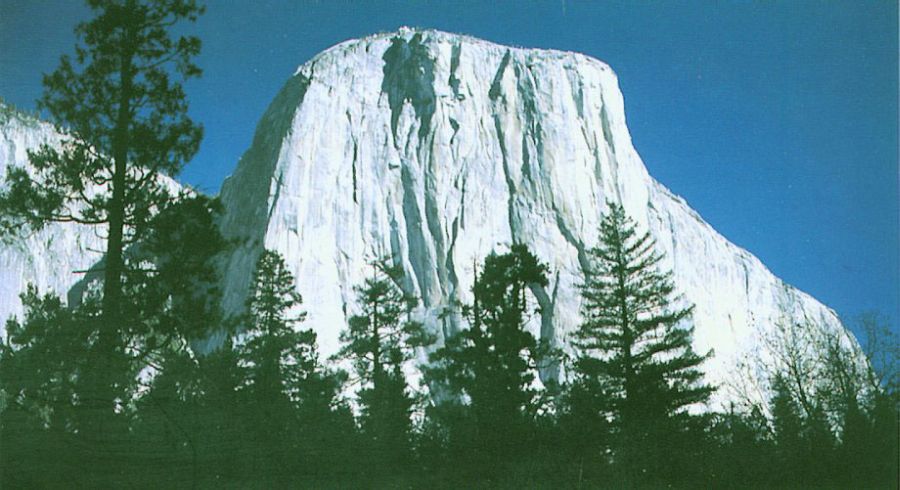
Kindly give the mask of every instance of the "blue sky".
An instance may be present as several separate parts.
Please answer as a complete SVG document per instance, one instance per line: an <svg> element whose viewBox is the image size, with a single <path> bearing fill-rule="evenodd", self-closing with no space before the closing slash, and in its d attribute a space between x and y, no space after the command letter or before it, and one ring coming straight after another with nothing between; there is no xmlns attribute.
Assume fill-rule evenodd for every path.
<svg viewBox="0 0 900 490"><path fill-rule="evenodd" d="M210 2L207 13L192 29L205 43L199 62L206 74L187 86L193 116L205 125L206 136L198 155L186 168L180 179L214 194L249 144L257 121L288 75L314 54L344 40L407 25L461 32L504 44L578 51L606 61L618 73L634 143L653 176L682 196L727 238L758 256L776 275L808 292L849 318L865 310L878 310L892 319L895 330L900 316L900 200L898 190L898 13L895 1L588 2L554 1L492 2L474 1L314 2L261 0ZM41 73L55 69L60 54L72 52L74 23L87 17L87 10L74 1L2 0L0 23L0 97L28 110L41 92Z"/></svg>

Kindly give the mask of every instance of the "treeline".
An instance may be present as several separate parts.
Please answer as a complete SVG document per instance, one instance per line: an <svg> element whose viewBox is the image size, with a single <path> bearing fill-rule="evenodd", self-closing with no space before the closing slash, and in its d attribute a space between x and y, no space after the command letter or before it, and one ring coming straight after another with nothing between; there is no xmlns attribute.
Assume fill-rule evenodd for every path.
<svg viewBox="0 0 900 490"><path fill-rule="evenodd" d="M278 254L265 250L258 261L244 315L227 320L218 310L215 259L229 246L216 232L213 200L188 196L155 217L131 263L153 273L128 275L124 287L127 320L111 342L99 343L103 323L100 288L74 308L30 289L22 297L27 309L23 320L10 319L0 357L3 403L0 430L3 488L70 487L515 487L676 487L891 488L897 478L897 379L889 379L892 341L877 340L891 330L870 321L875 361L861 378L848 349L815 347L818 358L792 357L801 346L783 328L770 347L791 366L785 369L773 358L767 380L772 395L763 404L748 402L719 413L704 406L714 388L703 383L701 366L710 353L699 355L691 349L691 306L680 305L649 234L639 234L620 206L612 204L601 226L598 246L590 251L583 293L583 323L573 335L571 355L538 340L525 327L538 308L530 287L547 283L548 270L523 244L486 257L478 266L471 303L458 306L469 327L440 343L410 314L417 301L403 293L401 270L389 259L373 261L367 280L356 288L355 313L342 331L340 352L323 361L313 331L304 328L304 312L289 269ZM828 379L805 379L800 364L819 363ZM207 353L201 340L225 333L221 347ZM561 382L539 381L539 374L561 371ZM415 360L424 348L430 352L428 364Z"/></svg>
<svg viewBox="0 0 900 490"><path fill-rule="evenodd" d="M692 349L692 307L679 298L649 235L638 232L621 207L610 203L594 248L586 252L582 318L567 351L534 337L526 327L539 312L534 290L548 281L548 268L521 243L483 258L477 266L470 303L454 306L467 327L440 340L411 314L419 299L405 295L396 257L375 259L343 326L339 353L327 360L318 351L316 334L304 325L303 304L289 270L279 255L266 250L259 258L242 316L226 317L220 309L218 263L231 246L217 231L218 202L192 193L176 193L159 175L175 175L197 151L203 130L189 118L182 81L199 75L197 37L172 34L175 25L196 20L204 9L193 0L87 0L97 16L75 28L79 41L74 57L63 57L57 70L45 76L40 107L66 135L63 143L29 152L30 169L10 167L0 194L0 238L13 241L54 221L92 226L105 240L104 260L85 275L77 305L30 288L21 295L26 314L8 321L0 350L0 488L315 487L802 487L873 488L897 485L897 343L881 322L869 321L868 364L851 343L808 325L780 324L741 379L759 380L755 386L715 387L704 384L703 365L710 355ZM706 405L715 390L729 389L737 404L719 413Z"/></svg>

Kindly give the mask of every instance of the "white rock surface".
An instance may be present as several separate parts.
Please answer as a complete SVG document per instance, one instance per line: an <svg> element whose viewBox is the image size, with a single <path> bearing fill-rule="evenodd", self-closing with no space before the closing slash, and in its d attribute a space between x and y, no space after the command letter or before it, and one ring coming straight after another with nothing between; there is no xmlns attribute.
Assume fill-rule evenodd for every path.
<svg viewBox="0 0 900 490"><path fill-rule="evenodd" d="M19 296L29 283L35 285L41 293L55 293L65 300L71 287L84 278L84 274L76 272L87 270L102 258L103 242L91 227L71 223L49 224L39 232L25 232L20 236L0 243L0 337L4 336L6 319L14 315L21 318L22 306ZM37 150L42 144L59 145L61 136L51 125L20 113L7 106L0 104L0 177L5 178L7 167L14 166L29 168L27 150Z"/></svg>
<svg viewBox="0 0 900 490"><path fill-rule="evenodd" d="M225 207L224 232L241 244L227 262L224 289L227 310L240 312L255 261L264 246L285 255L325 354L336 352L339 332L355 308L352 287L365 278L367 257L395 254L407 273L406 289L421 298L419 312L430 327L444 336L463 326L456 315L441 315L456 299L469 300L474 261L516 242L526 243L553 271L549 287L534 289L544 313L532 322L533 332L562 346L580 320L578 285L582 278L583 251L594 244L606 200L621 202L640 227L649 229L666 255L664 266L674 271L677 287L695 305L696 350L714 349L715 357L706 365L709 381L723 385L735 380L737 363L759 345L759 339L777 320L812 321L822 329L840 332L849 345L856 345L832 310L774 276L757 258L726 240L685 203L650 176L631 142L616 74L606 64L581 54L512 48L446 32L403 30L336 45L301 66L278 95L259 124L253 144L221 191Z"/></svg>
<svg viewBox="0 0 900 490"><path fill-rule="evenodd" d="M105 248L105 229L101 226L90 226L73 223L50 223L38 232L23 228L22 232L0 241L0 338L4 337L6 319L13 315L21 318L23 310L19 295L29 283L35 285L41 294L50 293L56 294L69 304L78 304L87 284L102 278L101 266ZM32 169L27 156L28 150L36 150L45 144L60 148L65 138L53 126L0 103L0 185L4 185L7 168L13 166ZM159 180L174 196L184 190L190 192L168 176L159 176Z"/></svg>
<svg viewBox="0 0 900 490"><path fill-rule="evenodd" d="M474 261L514 243L526 243L552 270L550 286L533 290L544 312L529 325L534 333L563 347L580 320L578 285L582 279L583 251L595 244L597 226L608 200L620 202L642 228L649 229L666 255L664 266L674 271L677 288L695 305L696 350L714 349L715 357L705 366L709 381L720 385L747 384L747 374L738 373L739 362L755 355L761 339L778 321L811 322L820 330L840 333L848 346L857 346L833 311L772 275L758 259L720 236L683 201L650 177L631 142L615 73L604 63L576 53L511 48L443 32L402 30L337 45L301 66L272 103L258 127L253 144L222 188L224 233L239 243L225 263L225 307L230 314L241 310L255 261L264 246L281 252L294 273L310 325L318 332L323 356L334 353L347 316L355 310L353 286L364 281L369 257L391 254L400 260L408 276L404 288L421 299L417 314L442 337L466 327L450 305L470 299ZM0 243L0 319L22 314L18 295L28 282L63 296L100 257L103 244L90 227L58 223L13 243ZM58 144L61 136L50 126L2 106L0 112L0 175L11 165L27 165L26 151L43 143ZM716 401L728 401L729 390L721 390Z"/></svg>

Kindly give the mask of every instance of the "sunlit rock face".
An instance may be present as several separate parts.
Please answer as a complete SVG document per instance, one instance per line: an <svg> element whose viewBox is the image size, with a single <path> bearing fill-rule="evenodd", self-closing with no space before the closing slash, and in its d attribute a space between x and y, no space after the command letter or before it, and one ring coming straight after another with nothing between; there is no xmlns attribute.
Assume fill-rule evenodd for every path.
<svg viewBox="0 0 900 490"><path fill-rule="evenodd" d="M405 289L420 299L416 314L443 338L466 326L453 305L469 300L475 262L514 243L526 243L552 270L548 287L532 287L541 311L529 322L532 333L565 348L581 317L579 289L588 249L596 243L598 224L609 201L621 203L642 229L651 231L684 298L695 305L695 348L703 353L712 348L716 355L705 365L709 382L724 386L743 381L736 367L761 345L760 339L778 322L803 322L842 335L847 346L856 346L833 311L774 276L756 257L724 239L680 198L650 177L631 141L616 75L606 64L584 55L556 51L512 48L446 32L405 30L341 43L300 66L277 96L259 124L253 143L221 190L225 208L224 233L239 244L225 265L225 306L232 314L242 309L254 263L264 247L283 253L296 278L296 285L325 355L337 350L339 332L355 309L353 287L365 279L367 258L390 254L406 271ZM729 390L720 390L716 402L728 401ZM559 374L549 369L543 377Z"/></svg>
<svg viewBox="0 0 900 490"><path fill-rule="evenodd" d="M709 382L724 386L755 384L754 373L737 369L740 362L765 352L764 338L779 323L800 323L820 331L840 333L848 347L857 348L833 311L772 275L759 260L720 236L682 200L650 177L631 143L615 73L604 63L576 53L512 48L443 32L403 30L339 44L301 66L287 82L261 120L252 145L222 189L224 233L237 244L224 261L224 305L230 314L242 310L255 261L264 247L284 254L309 315L306 324L318 331L323 355L335 353L347 317L355 311L353 286L361 283L369 271L366 262L376 256L391 255L406 271L405 290L421 299L414 314L443 338L466 326L455 305L469 300L475 262L514 243L526 243L551 269L549 286L531 288L541 309L529 322L532 333L566 349L569 335L580 324L580 285L588 247L595 245L598 225L609 201L620 202L642 229L651 231L685 300L695 304L695 349L716 353L705 366ZM77 295L81 272L101 262L104 244L94 228L73 224L50 224L40 232L28 232L0 244L0 337L6 317L23 313L19 295L28 283L63 297ZM27 151L43 144L59 145L62 136L51 126L0 104L0 176L12 165L28 167ZM734 393L724 388L715 402L727 402ZM547 369L544 378L559 375L556 369Z"/></svg>
<svg viewBox="0 0 900 490"><path fill-rule="evenodd" d="M11 315L22 319L23 307L19 296L30 284L35 286L40 294L55 294L71 307L80 303L84 293L92 287L98 290L102 277L106 230L103 225L91 226L70 222L48 224L38 231L23 227L12 235L0 238L0 337L5 336L5 322ZM0 188L4 185L8 167L22 167L30 172L34 171L28 157L28 150L37 150L44 144L61 150L66 137L52 125L0 103ZM158 180L168 191L171 196L190 195L195 191L181 185L169 176L159 175ZM90 196L101 188L88 186L86 194Z"/></svg>
<svg viewBox="0 0 900 490"><path fill-rule="evenodd" d="M71 287L84 278L85 272L102 259L103 241L95 228L71 223L48 224L42 231L33 232L23 229L21 234L0 241L0 336L4 333L6 319L13 315L21 318L22 306L19 296L29 283L35 285L41 293L51 293L61 296L65 302ZM62 136L49 124L18 112L7 106L0 104L0 178L5 178L7 168L13 166L29 168L27 150L36 150L43 144L59 146Z"/></svg>

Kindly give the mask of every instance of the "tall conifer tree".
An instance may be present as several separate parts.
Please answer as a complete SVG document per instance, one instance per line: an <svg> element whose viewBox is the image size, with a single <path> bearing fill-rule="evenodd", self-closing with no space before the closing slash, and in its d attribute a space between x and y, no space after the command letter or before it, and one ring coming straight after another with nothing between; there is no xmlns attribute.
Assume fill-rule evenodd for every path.
<svg viewBox="0 0 900 490"><path fill-rule="evenodd" d="M574 344L578 354L575 370L579 377L605 387L621 437L624 458L631 469L644 474L652 471L651 466L659 464L648 451L662 443L655 439L678 428L672 423L675 418L684 415L687 406L708 400L713 388L703 383L700 365L712 353L697 355L691 346L693 327L689 322L693 308L678 305L671 273L660 271L659 266L663 256L655 250L655 243L648 232L640 233L621 205L609 203L609 211L600 224L598 245L589 250L590 265L582 288L584 321L575 334Z"/></svg>
<svg viewBox="0 0 900 490"><path fill-rule="evenodd" d="M202 73L192 60L200 51L200 40L191 36L173 36L169 30L180 21L195 21L204 9L194 0L87 0L96 17L78 25L75 31L79 41L74 59L64 55L57 70L44 77L45 92L37 105L48 112L52 120L68 137L60 150L46 145L29 155L35 171L32 175L22 168L10 168L6 178L8 188L0 194L0 222L8 233L23 224L37 229L51 222L74 222L105 227L106 242L103 295L104 316L117 317L125 271L124 248L141 234L157 209L166 205L170 195L159 175L175 175L198 148L203 130L186 115L188 106L184 91L175 74L186 80Z"/></svg>
<svg viewBox="0 0 900 490"><path fill-rule="evenodd" d="M330 412L340 385L338 378L322 366L319 360L315 332L310 329L300 329L296 326L305 319L305 312L290 313L303 302L295 289L293 277L280 254L266 250L259 258L247 302L247 317L245 323L245 337L239 348L241 364L245 372L242 390L249 396L256 444L261 450L258 454L258 474L274 483L285 484L297 476L290 474L292 468L297 469L297 464L306 464L309 470L308 451L301 443L318 424L328 424Z"/></svg>
<svg viewBox="0 0 900 490"><path fill-rule="evenodd" d="M415 357L415 350L435 342L421 323L410 319L410 309L414 299L405 295L400 287L403 271L385 258L371 261L372 273L356 290L359 313L350 318L348 328L341 333L342 348L336 357L351 361L361 387L359 397L362 413L362 428L371 444L373 455L384 459L381 463L385 469L407 462L411 428L411 413L414 401L404 372L404 366Z"/></svg>
<svg viewBox="0 0 900 490"><path fill-rule="evenodd" d="M165 206L171 196L160 174L174 175L197 150L203 131L187 115L187 100L179 80L199 76L200 70L192 61L201 47L196 37L172 35L171 29L181 21L194 21L204 10L193 0L87 0L96 17L77 26L75 57L63 56L56 71L44 77L45 94L37 103L67 135L60 149L44 146L28 155L34 171L14 167L7 170L5 190L0 191L0 230L9 235L24 227L38 229L51 222L75 222L99 227L106 241L103 275L102 321L92 321L98 338L91 345L91 360L82 377L91 385L83 394L82 410L92 417L92 429L84 431L96 439L88 444L100 459L111 452L110 420L121 403L122 385L117 375L128 360L127 346L138 321L124 313L126 276L141 272L127 267L124 250L144 233L157 210Z"/></svg>
<svg viewBox="0 0 900 490"><path fill-rule="evenodd" d="M524 328L530 316L537 313L530 287L547 285L547 266L540 262L523 244L516 244L505 254L492 253L485 258L481 274L477 273L472 290L474 301L463 309L470 322L469 328L448 339L446 345L431 355L432 366L427 371L430 383L447 390L449 399L434 410L447 418L453 419L453 412L460 412L464 420L448 421L451 449L483 475L488 473L496 475L503 471L498 463L513 461L517 450L523 447L529 424L533 424L533 403L537 394L534 383L542 362L548 362L550 350ZM462 401L462 406L453 407Z"/></svg>

